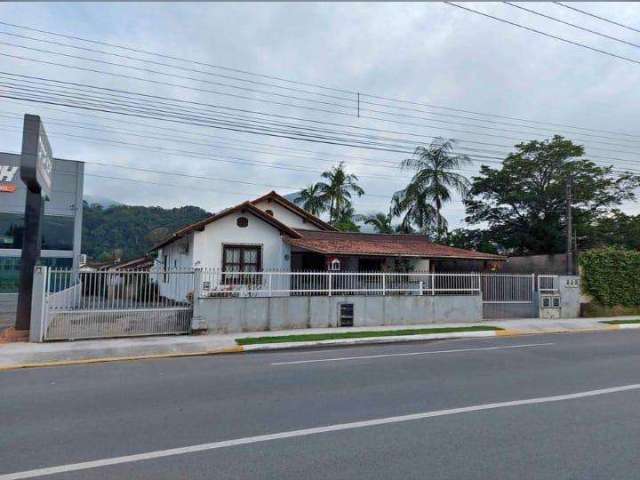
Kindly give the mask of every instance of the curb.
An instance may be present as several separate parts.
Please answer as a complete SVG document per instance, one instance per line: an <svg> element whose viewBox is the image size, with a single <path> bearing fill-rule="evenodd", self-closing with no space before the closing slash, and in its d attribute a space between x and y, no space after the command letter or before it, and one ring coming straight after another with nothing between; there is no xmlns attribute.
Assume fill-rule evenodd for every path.
<svg viewBox="0 0 640 480"><path fill-rule="evenodd" d="M496 337L497 331L478 331L476 332L466 332L380 337L369 337L349 339L322 340L307 342L290 342L236 346L191 352L174 352L140 355L128 355L108 357L60 360L40 362L32 362L17 364L0 365L0 372L21 369L45 367L70 366L75 365L137 360L198 356L259 351L265 351L299 349L320 346L371 344L400 343L415 342L429 340L465 338Z"/></svg>
<svg viewBox="0 0 640 480"><path fill-rule="evenodd" d="M606 324L607 328L610 329L614 330L625 329L640 329L640 323L630 323L624 324L626 323L622 323L620 324Z"/></svg>
<svg viewBox="0 0 640 480"><path fill-rule="evenodd" d="M198 356L265 351L289 350L328 346L372 345L379 344L406 343L433 340L467 338L511 337L539 334L577 333L616 331L623 329L640 329L640 324L603 324L602 327L595 328L573 329L561 328L547 331L516 329L507 329L492 331L480 331L449 333L380 337L369 337L345 339L322 340L305 342L289 342L236 346L187 352L171 352L152 354L125 355L108 357L92 358L84 358L15 364L0 364L0 372L31 368L67 366L100 363L152 359Z"/></svg>
<svg viewBox="0 0 640 480"><path fill-rule="evenodd" d="M177 352L153 354L109 357L62 360L3 365L0 364L0 372L23 369L79 365L86 364L102 363L126 361L182 357L203 356L217 354L239 353L243 351L242 346L236 346L217 349L213 349L196 352Z"/></svg>
<svg viewBox="0 0 640 480"><path fill-rule="evenodd" d="M380 337L369 337L344 339L321 340L305 342L288 342L245 345L241 347L245 352L254 351L282 350L320 346L372 344L403 343L430 340L482 337L496 337L499 331L478 331L476 332L463 332L453 333L431 334L412 335Z"/></svg>

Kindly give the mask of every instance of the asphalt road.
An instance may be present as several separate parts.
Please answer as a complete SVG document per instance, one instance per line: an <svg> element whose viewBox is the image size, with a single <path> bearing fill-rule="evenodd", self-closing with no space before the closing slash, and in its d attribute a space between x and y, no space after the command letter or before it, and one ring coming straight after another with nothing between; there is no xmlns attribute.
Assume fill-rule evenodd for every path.
<svg viewBox="0 0 640 480"><path fill-rule="evenodd" d="M640 477L640 331L479 339L303 351L167 359L0 372L0 480L13 478L82 479L429 479L631 479ZM46 470L16 475L34 469Z"/></svg>

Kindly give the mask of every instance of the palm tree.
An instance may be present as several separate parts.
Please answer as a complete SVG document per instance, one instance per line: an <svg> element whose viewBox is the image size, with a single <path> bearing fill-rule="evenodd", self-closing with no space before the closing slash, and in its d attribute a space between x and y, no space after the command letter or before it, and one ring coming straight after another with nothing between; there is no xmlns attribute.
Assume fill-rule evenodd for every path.
<svg viewBox="0 0 640 480"><path fill-rule="evenodd" d="M339 165L335 166L330 170L322 173L321 176L327 182L319 182L319 186L322 193L321 197L327 206L329 206L329 223L334 224L343 213L347 209L351 206L352 193L358 196L364 195L364 190L357 184L358 178L355 174L350 174L346 173L343 161Z"/></svg>
<svg viewBox="0 0 640 480"><path fill-rule="evenodd" d="M376 233L390 234L395 232L394 226L392 224L392 216L390 212L386 214L382 212L372 213L374 214L364 215L358 215L355 217L357 221L360 221L367 225L372 225Z"/></svg>
<svg viewBox="0 0 640 480"><path fill-rule="evenodd" d="M352 232L360 232L360 227L356 222L359 216L360 215L356 215L353 207L349 205L341 210L332 225L341 231Z"/></svg>
<svg viewBox="0 0 640 480"><path fill-rule="evenodd" d="M294 203L301 206L305 210L315 216L318 216L328 209L322 195L322 191L319 183L315 184L312 184L299 192L298 197L294 198Z"/></svg>
<svg viewBox="0 0 640 480"><path fill-rule="evenodd" d="M395 193L392 200L392 211L395 216L404 214L403 225L415 224L421 232L426 233L435 228L435 240L441 240L447 229L447 222L441 213L443 205L451 200L452 190L463 196L467 195L469 184L468 178L454 171L471 162L468 156L454 153L455 140L438 137L427 147L418 146L415 150L413 158L405 159L401 164L402 169L410 169L416 172L405 189Z"/></svg>

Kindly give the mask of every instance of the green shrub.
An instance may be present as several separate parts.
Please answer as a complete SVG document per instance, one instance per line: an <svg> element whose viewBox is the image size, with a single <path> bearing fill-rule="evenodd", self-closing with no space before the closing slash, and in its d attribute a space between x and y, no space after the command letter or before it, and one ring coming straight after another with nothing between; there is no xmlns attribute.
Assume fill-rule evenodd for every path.
<svg viewBox="0 0 640 480"><path fill-rule="evenodd" d="M640 252L633 250L628 250L613 248L589 250L580 255L580 264L582 268L582 280L583 290L590 295L599 305L610 306L619 305L627 307L640 305Z"/></svg>

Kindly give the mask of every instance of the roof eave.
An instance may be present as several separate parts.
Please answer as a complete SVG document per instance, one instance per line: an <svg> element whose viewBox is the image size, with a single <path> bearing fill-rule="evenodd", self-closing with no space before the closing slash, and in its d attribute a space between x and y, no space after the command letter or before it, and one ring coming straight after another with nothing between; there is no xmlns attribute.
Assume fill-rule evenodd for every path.
<svg viewBox="0 0 640 480"><path fill-rule="evenodd" d="M490 255L467 256L455 255L439 255L423 254L401 253L375 253L369 252L347 253L342 251L330 250L303 245L295 244L298 242L288 242L291 246L315 253L326 255L366 256L389 257L402 257L417 258L440 259L465 260L496 261L506 261L506 257Z"/></svg>

